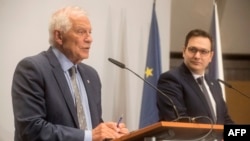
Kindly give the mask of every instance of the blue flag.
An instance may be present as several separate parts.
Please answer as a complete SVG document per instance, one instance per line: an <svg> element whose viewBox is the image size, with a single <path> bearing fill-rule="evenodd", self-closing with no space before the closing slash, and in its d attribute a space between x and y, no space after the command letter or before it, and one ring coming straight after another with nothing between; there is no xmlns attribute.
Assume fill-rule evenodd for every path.
<svg viewBox="0 0 250 141"><path fill-rule="evenodd" d="M161 65L160 44L160 40L159 36L157 19L155 9L155 4L154 2L153 7L151 23L149 38L147 56L147 58L145 70L145 77L144 75L145 80L152 84L152 85L156 86L157 84L158 79L161 73ZM144 82L142 98L141 107L140 119L139 128L142 128L151 124L158 122L159 119L158 114L158 109L156 103L156 95L157 93L155 89L154 89L146 83Z"/></svg>

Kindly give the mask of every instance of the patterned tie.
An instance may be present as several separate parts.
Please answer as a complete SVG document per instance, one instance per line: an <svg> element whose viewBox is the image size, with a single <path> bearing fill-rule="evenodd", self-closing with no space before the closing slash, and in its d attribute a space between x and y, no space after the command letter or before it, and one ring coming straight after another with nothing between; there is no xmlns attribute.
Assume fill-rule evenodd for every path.
<svg viewBox="0 0 250 141"><path fill-rule="evenodd" d="M71 82L73 87L73 91L75 96L75 101L77 112L78 120L80 129L84 130L86 127L86 121L83 108L81 100L80 94L76 80L76 69L74 65L73 67L69 69L69 73L71 78Z"/></svg>
<svg viewBox="0 0 250 141"><path fill-rule="evenodd" d="M211 101L209 97L209 95L204 83L204 79L202 75L201 77L197 78L197 83L198 81L199 85L201 85L203 93L205 97L209 107L214 123L216 120L215 113L213 109Z"/></svg>

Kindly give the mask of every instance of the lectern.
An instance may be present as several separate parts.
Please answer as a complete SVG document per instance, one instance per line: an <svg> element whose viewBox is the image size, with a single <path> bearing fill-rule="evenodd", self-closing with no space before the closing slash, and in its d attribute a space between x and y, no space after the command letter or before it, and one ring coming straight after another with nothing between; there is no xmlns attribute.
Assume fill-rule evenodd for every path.
<svg viewBox="0 0 250 141"><path fill-rule="evenodd" d="M161 141L180 140L201 141L212 141L216 140L220 141L223 137L224 125L206 124L194 123L174 122L170 122L162 121L164 122L159 122L140 129L135 131L130 132L129 134L115 140L116 141Z"/></svg>

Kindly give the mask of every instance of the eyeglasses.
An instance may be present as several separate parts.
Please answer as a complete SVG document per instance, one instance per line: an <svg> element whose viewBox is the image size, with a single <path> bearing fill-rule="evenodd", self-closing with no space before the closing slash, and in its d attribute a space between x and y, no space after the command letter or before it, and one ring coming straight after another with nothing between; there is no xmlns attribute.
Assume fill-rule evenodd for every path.
<svg viewBox="0 0 250 141"><path fill-rule="evenodd" d="M198 52L201 54L199 55L206 56L212 51L204 49L199 49L195 47L188 47L187 49L189 53L196 54Z"/></svg>

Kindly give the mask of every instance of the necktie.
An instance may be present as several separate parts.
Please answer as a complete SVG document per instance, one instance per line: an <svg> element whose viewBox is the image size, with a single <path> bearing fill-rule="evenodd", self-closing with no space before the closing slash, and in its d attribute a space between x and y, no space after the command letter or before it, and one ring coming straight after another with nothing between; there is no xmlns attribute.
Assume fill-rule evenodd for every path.
<svg viewBox="0 0 250 141"><path fill-rule="evenodd" d="M73 67L69 69L69 73L71 78L71 82L73 87L73 91L75 96L75 103L77 111L77 115L80 129L83 129L83 131L86 127L86 122L83 108L81 100L80 93L76 80L76 69L73 65Z"/></svg>
<svg viewBox="0 0 250 141"><path fill-rule="evenodd" d="M197 81L201 86L202 90L208 104L214 123L216 120L215 113L213 109L211 101L209 97L209 95L204 83L204 79L203 76L198 78L197 77Z"/></svg>

